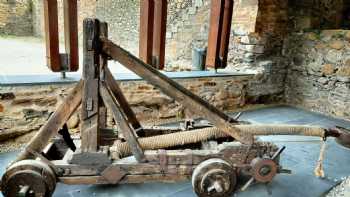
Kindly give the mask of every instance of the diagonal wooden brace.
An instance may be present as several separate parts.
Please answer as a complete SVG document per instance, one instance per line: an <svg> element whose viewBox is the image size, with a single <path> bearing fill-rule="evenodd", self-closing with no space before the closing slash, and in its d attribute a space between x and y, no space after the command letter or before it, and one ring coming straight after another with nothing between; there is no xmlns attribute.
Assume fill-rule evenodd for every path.
<svg viewBox="0 0 350 197"><path fill-rule="evenodd" d="M239 141L246 144L252 144L254 140L253 136L242 132L230 123L231 118L227 115L221 111L188 90L181 86L173 80L169 78L150 65L145 63L144 62L114 43L106 39L101 38L102 44L102 51L108 55L113 59L119 62L151 84L157 87L164 93L173 98L182 105L193 113L199 115L212 123L221 130Z"/></svg>
<svg viewBox="0 0 350 197"><path fill-rule="evenodd" d="M79 106L81 103L82 87L84 83L82 79L74 88L65 99L55 112L51 116L47 122L31 140L28 144L24 151L17 157L15 161L18 161L31 158L34 156L26 149L30 150L35 151L40 153L44 148L52 137L57 134L57 133L69 119L70 117Z"/></svg>
<svg viewBox="0 0 350 197"><path fill-rule="evenodd" d="M118 101L119 104L127 118L128 121L132 126L135 130L141 128L141 124L140 123L137 119L135 114L132 110L123 93L122 92L121 88L119 86L116 82L113 76L108 68L106 66L105 70L105 74L106 82L109 87L111 90L111 91Z"/></svg>
<svg viewBox="0 0 350 197"><path fill-rule="evenodd" d="M101 81L100 88L100 94L106 107L110 109L116 122L118 122L120 129L129 145L131 150L135 157L138 162L145 162L146 160L142 149L136 137L133 129L128 123L118 104L116 99L112 94L109 88L102 82Z"/></svg>

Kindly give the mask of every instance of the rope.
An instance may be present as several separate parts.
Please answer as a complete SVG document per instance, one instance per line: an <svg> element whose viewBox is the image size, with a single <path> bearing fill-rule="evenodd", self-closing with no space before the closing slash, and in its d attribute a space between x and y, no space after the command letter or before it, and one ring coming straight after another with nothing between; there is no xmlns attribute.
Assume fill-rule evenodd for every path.
<svg viewBox="0 0 350 197"><path fill-rule="evenodd" d="M206 141L212 139L216 139L220 138L231 137L225 133L221 132L218 128L212 127L207 128L199 129L194 130L174 133L142 138L138 139L141 146L143 150L152 150L178 146ZM243 132L248 133L254 135L300 135L309 136L324 137L325 132L323 128L310 126L290 125L235 125L235 127ZM117 140L111 148L111 152L113 152L117 154L119 158L131 155L131 150L128 143Z"/></svg>
<svg viewBox="0 0 350 197"><path fill-rule="evenodd" d="M326 142L324 139L321 145L320 153L319 158L317 162L316 168L314 169L314 173L316 177L323 178L325 177L325 173L323 167L323 162L325 154L326 146Z"/></svg>

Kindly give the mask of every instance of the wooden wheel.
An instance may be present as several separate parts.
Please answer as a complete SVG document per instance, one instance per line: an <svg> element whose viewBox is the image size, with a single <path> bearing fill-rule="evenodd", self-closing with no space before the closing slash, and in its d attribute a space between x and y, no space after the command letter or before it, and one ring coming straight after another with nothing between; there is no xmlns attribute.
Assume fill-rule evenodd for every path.
<svg viewBox="0 0 350 197"><path fill-rule="evenodd" d="M233 192L235 188L237 180L236 172L234 168L227 162L221 159L216 158L210 159L204 161L197 166L194 171L192 175L192 185L197 195L201 197L225 197L230 196Z"/></svg>
<svg viewBox="0 0 350 197"><path fill-rule="evenodd" d="M51 196L55 189L56 183L56 179L55 174L51 168L43 162L35 160L23 160L18 162L17 162L8 168L2 178L1 186L3 195L7 197L27 196L44 197Z"/></svg>

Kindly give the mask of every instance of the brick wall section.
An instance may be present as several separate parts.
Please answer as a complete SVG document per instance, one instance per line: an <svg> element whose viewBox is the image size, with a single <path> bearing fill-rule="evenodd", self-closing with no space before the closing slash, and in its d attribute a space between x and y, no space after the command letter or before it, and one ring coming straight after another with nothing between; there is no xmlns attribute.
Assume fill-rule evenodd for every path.
<svg viewBox="0 0 350 197"><path fill-rule="evenodd" d="M21 36L28 36L32 35L33 31L32 24L32 4L31 0L0 0L0 34L7 34Z"/></svg>

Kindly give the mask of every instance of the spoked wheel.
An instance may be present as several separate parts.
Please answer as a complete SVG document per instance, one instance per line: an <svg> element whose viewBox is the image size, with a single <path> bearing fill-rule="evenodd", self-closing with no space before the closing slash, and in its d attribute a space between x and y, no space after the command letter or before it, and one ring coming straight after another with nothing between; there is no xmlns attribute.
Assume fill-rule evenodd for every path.
<svg viewBox="0 0 350 197"><path fill-rule="evenodd" d="M46 164L40 161L34 160L23 160L16 163L9 167L3 176L1 184L2 192L5 197L29 196L38 197L48 197L52 195L55 189L56 183L56 177L54 171Z"/></svg>
<svg viewBox="0 0 350 197"><path fill-rule="evenodd" d="M195 169L192 175L192 185L197 195L201 197L225 197L230 196L233 192L235 188L237 181L237 177L235 169L227 162L221 159L215 158L213 159L209 159L199 164Z"/></svg>

